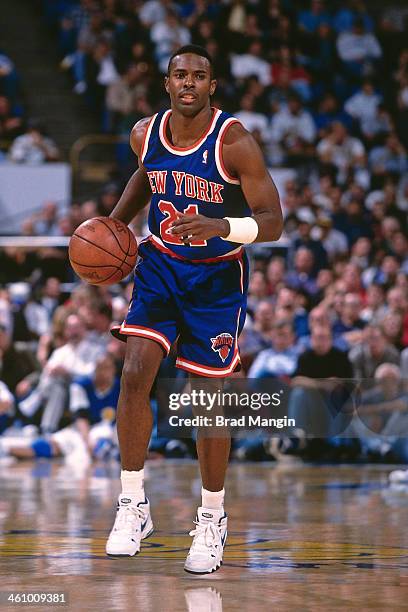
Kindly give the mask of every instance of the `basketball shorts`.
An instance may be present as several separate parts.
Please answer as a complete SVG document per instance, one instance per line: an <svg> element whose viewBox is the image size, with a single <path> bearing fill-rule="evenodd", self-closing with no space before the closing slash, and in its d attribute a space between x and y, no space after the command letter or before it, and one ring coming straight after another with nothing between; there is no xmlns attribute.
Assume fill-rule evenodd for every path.
<svg viewBox="0 0 408 612"><path fill-rule="evenodd" d="M164 252L147 240L139 245L140 258L135 269L135 280L132 298L126 318L122 325L112 328L112 334L126 341L126 336L137 336L156 341L167 356L172 344L177 340L177 353L176 366L198 376L225 377L240 368L238 337L245 321L248 278L248 261L244 250L220 260L192 261L179 258Z"/></svg>

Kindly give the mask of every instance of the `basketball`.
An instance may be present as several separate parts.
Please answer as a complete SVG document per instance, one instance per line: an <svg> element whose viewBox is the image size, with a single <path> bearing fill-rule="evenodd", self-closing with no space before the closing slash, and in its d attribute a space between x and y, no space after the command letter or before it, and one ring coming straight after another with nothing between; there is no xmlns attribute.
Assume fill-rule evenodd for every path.
<svg viewBox="0 0 408 612"><path fill-rule="evenodd" d="M135 266L137 255L137 242L133 234L123 222L113 218L100 216L85 221L77 228L71 238L69 245L69 257L71 265L80 278L94 285L110 285L120 281L129 275Z"/></svg>

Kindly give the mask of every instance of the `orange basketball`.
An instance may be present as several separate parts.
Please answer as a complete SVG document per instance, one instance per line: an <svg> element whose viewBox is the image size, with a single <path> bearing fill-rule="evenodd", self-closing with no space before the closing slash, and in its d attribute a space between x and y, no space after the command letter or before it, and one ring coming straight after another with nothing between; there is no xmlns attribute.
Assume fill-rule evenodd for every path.
<svg viewBox="0 0 408 612"><path fill-rule="evenodd" d="M125 224L118 220L103 216L90 219L81 224L75 231L69 243L69 256L71 264L78 276L89 283L95 285L110 285L118 282L129 275L135 265L137 257L137 242L133 234Z"/></svg>

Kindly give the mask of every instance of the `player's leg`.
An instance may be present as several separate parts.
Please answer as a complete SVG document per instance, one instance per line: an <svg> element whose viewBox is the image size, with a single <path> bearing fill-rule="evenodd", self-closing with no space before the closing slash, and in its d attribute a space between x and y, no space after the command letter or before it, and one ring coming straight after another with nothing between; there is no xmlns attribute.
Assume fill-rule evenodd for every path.
<svg viewBox="0 0 408 612"><path fill-rule="evenodd" d="M224 485L231 444L229 428L198 427L197 432L196 446L202 482L201 495L202 499L201 506L197 509L196 528L189 534L195 536L184 566L186 571L194 573L209 573L219 568L222 563L223 550L227 533L227 517L224 511ZM203 389L207 393L217 393L223 389L223 380L195 377L190 379L191 387L199 392ZM212 419L220 411L214 405L211 414ZM195 414L204 414L205 408L203 413L199 408L194 409Z"/></svg>
<svg viewBox="0 0 408 612"><path fill-rule="evenodd" d="M121 474L122 492L118 500L118 509L117 516L106 546L106 554L118 556L132 556L140 550L140 541L151 533L153 526L150 515L150 507L144 491L144 464L153 424L153 417L150 405L150 392L163 356L163 350L159 344L152 340L139 337L128 337L125 361L121 381L121 388L117 412L117 427L122 469Z"/></svg>

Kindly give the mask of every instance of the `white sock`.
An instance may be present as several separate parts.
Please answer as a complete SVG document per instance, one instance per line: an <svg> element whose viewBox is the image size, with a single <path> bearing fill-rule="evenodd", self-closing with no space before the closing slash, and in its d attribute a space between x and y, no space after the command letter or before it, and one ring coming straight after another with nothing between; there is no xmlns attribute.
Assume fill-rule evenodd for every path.
<svg viewBox="0 0 408 612"><path fill-rule="evenodd" d="M130 471L122 470L121 473L122 495L125 495L129 497L136 503L138 503L145 500L144 483L144 469L137 471Z"/></svg>
<svg viewBox="0 0 408 612"><path fill-rule="evenodd" d="M202 499L202 506L206 508L217 510L223 510L224 502L225 489L215 492L206 490L202 487L201 491Z"/></svg>

